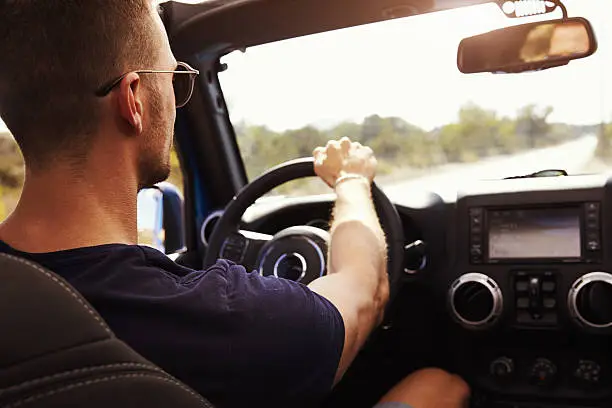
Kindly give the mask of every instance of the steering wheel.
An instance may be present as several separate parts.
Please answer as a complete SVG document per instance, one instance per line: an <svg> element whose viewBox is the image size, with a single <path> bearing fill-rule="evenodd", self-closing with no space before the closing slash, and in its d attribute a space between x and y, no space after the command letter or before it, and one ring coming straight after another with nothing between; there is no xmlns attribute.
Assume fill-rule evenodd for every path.
<svg viewBox="0 0 612 408"><path fill-rule="evenodd" d="M328 232L322 229L309 226L295 226L282 230L273 236L239 229L245 211L259 198L276 187L292 180L315 176L313 158L288 161L270 170L244 187L230 202L217 222L209 240L204 260L204 267L212 266L220 257L244 265L253 265L260 274L293 280L307 285L315 279L326 274L327 254L330 236ZM381 190L373 183L372 188L373 200L386 238L388 250L388 269L391 299L398 290L402 279L403 271L404 238L401 220L395 207Z"/></svg>

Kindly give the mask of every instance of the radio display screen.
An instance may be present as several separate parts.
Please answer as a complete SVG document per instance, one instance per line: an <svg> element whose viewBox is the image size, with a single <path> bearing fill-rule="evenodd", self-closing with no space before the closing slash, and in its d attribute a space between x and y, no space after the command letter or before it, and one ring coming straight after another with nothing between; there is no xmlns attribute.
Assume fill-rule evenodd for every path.
<svg viewBox="0 0 612 408"><path fill-rule="evenodd" d="M581 254L581 243L580 210L576 208L548 208L544 209L494 210L488 211L488 259L493 260L526 259L546 259L579 258Z"/></svg>

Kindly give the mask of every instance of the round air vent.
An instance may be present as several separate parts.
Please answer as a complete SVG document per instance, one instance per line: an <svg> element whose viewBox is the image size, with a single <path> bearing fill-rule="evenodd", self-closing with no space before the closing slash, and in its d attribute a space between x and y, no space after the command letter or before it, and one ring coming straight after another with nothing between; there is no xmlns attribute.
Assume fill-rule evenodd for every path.
<svg viewBox="0 0 612 408"><path fill-rule="evenodd" d="M605 272L591 272L581 277L575 281L570 290L568 296L568 306L570 314L578 323L587 327L600 329L612 327L612 275Z"/></svg>
<svg viewBox="0 0 612 408"><path fill-rule="evenodd" d="M503 299L501 291L499 287L495 281L486 275L479 273L469 273L461 276L452 284L449 293L449 305L453 315L459 323L466 327L473 328L480 328L492 325L501 314L503 306Z"/></svg>

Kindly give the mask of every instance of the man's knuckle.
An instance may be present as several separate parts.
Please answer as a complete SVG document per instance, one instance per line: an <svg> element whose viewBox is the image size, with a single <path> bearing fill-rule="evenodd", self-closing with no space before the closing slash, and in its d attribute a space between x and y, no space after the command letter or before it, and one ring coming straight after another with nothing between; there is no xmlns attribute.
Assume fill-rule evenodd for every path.
<svg viewBox="0 0 612 408"><path fill-rule="evenodd" d="M424 377L430 380L437 380L435 381L443 380L448 381L450 374L442 369L435 367L427 367L418 371L417 373L420 377Z"/></svg>
<svg viewBox="0 0 612 408"><path fill-rule="evenodd" d="M464 396L469 396L471 391L469 386L465 380L459 376L457 375L452 375L452 381L453 387L457 393L458 394Z"/></svg>

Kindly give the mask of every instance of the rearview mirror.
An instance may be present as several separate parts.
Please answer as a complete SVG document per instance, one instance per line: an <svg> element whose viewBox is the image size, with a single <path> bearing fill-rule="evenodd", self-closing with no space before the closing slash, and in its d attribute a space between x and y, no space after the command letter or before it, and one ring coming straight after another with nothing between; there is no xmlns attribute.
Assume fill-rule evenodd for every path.
<svg viewBox="0 0 612 408"><path fill-rule="evenodd" d="M597 50L597 43L591 25L585 18L574 18L538 22L504 28L479 35L463 39L459 45L457 62L459 70L463 73L495 72L514 73L544 69L568 64L572 60L586 57L592 55Z"/></svg>

